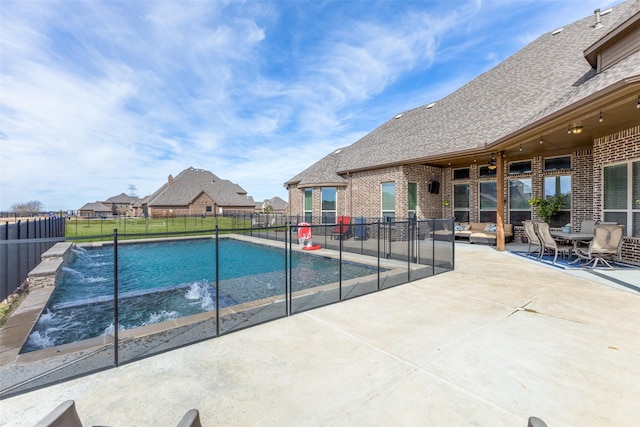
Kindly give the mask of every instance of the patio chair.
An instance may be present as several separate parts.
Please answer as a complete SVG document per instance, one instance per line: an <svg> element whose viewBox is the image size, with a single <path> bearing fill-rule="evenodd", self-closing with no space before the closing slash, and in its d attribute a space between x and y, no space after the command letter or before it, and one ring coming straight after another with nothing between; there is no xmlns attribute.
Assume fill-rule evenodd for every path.
<svg viewBox="0 0 640 427"><path fill-rule="evenodd" d="M36 427L82 427L82 423L77 413L74 400L67 400L59 405L37 424Z"/></svg>
<svg viewBox="0 0 640 427"><path fill-rule="evenodd" d="M573 250L573 246L571 245L560 243L554 239L550 232L549 224L543 222L541 223L537 223L537 233L542 245L541 255L548 250L553 250L555 254L554 255L553 263L555 264L559 253L563 255L566 253L571 257L571 251Z"/></svg>
<svg viewBox="0 0 640 427"><path fill-rule="evenodd" d="M595 220L583 220L581 223L580 232L583 233L589 233L593 234L595 230L596 222ZM576 247L581 245L583 246L587 246L590 244L590 240L585 240L587 241L578 241L576 245Z"/></svg>
<svg viewBox="0 0 640 427"><path fill-rule="evenodd" d="M347 239L351 237L351 220L350 216L339 216L337 220L337 226L332 230L331 235L331 240L335 237L342 239Z"/></svg>
<svg viewBox="0 0 640 427"><path fill-rule="evenodd" d="M529 245L528 249L527 254L532 254L532 246L537 247L537 257L539 258L542 253L542 245L537 235L536 230L536 224L529 220L523 221L525 234L527 238Z"/></svg>
<svg viewBox="0 0 640 427"><path fill-rule="evenodd" d="M202 427L199 416L199 411L196 409L191 409L185 414L177 426L178 427Z"/></svg>
<svg viewBox="0 0 640 427"><path fill-rule="evenodd" d="M595 228L595 232L594 237L587 248L577 248L577 256L587 261L586 266L590 264L594 269L600 261L610 268L614 268L615 260L619 258L622 245L623 233L623 225L611 224L598 224Z"/></svg>
<svg viewBox="0 0 640 427"><path fill-rule="evenodd" d="M583 233L594 233L596 224L596 220L583 220L581 223L580 232Z"/></svg>

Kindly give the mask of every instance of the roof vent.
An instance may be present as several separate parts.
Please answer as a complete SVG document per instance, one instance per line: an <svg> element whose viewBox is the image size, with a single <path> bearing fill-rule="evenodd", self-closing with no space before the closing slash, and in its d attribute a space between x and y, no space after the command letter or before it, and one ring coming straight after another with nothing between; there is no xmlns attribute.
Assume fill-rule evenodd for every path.
<svg viewBox="0 0 640 427"><path fill-rule="evenodd" d="M425 107L428 109L434 108L433 107L437 104L434 102L429 104Z"/></svg>
<svg viewBox="0 0 640 427"><path fill-rule="evenodd" d="M396 114L395 119L398 119L402 117L403 115L403 113L401 113L397 115Z"/></svg>
<svg viewBox="0 0 640 427"><path fill-rule="evenodd" d="M559 28L552 32L552 35L556 35L562 32L563 30L563 28Z"/></svg>
<svg viewBox="0 0 640 427"><path fill-rule="evenodd" d="M338 154L342 151L341 147L340 149L335 150L333 154Z"/></svg>
<svg viewBox="0 0 640 427"><path fill-rule="evenodd" d="M600 9L596 9L594 10L595 18L595 23L594 28L597 29L602 27L603 26L601 22L601 13Z"/></svg>
<svg viewBox="0 0 640 427"><path fill-rule="evenodd" d="M607 9L601 12L600 15L603 16L609 14L613 9L614 8L611 8Z"/></svg>

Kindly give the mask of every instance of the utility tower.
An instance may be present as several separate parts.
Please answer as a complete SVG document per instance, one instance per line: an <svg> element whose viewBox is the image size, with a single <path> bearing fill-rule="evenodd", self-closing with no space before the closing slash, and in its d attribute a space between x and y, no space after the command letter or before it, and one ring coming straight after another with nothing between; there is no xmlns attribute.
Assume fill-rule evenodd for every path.
<svg viewBox="0 0 640 427"><path fill-rule="evenodd" d="M137 188L135 185L131 184L129 184L129 185L127 188L128 191L128 195L133 197L137 197Z"/></svg>

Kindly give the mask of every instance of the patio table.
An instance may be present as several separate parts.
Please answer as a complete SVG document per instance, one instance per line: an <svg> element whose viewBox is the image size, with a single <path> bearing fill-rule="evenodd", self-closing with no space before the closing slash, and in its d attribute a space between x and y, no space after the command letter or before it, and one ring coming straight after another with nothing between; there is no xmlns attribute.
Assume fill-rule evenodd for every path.
<svg viewBox="0 0 640 427"><path fill-rule="evenodd" d="M581 241L588 242L594 238L594 234L592 233L573 232L567 233L560 231L550 231L551 235L556 238L571 241L573 245L573 252L578 254L577 249L578 246ZM569 263L573 264L579 261L580 259L578 256L577 259Z"/></svg>

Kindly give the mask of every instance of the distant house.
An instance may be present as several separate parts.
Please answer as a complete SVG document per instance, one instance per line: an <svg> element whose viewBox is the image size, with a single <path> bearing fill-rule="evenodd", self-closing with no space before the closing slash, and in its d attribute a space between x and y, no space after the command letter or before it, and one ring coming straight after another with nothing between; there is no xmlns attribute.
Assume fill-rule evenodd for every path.
<svg viewBox="0 0 640 427"><path fill-rule="evenodd" d="M140 203L143 214L150 217L193 215L209 215L240 212L252 213L255 209L255 202L241 186L230 181L219 178L211 172L203 169L196 169L191 167L178 174L175 178L169 174L167 182L151 195L143 199Z"/></svg>
<svg viewBox="0 0 640 427"><path fill-rule="evenodd" d="M266 207L270 207L270 213L276 213L280 214L284 213L288 207L288 203L281 198L276 196L270 199L266 199L262 202L257 202L255 208L257 212L265 212Z"/></svg>
<svg viewBox="0 0 640 427"><path fill-rule="evenodd" d="M114 215L127 215L131 216L134 215L134 205L140 201L139 197L126 195L124 192L118 195L111 197L105 201L101 203L107 206L111 206L111 210Z"/></svg>
<svg viewBox="0 0 640 427"><path fill-rule="evenodd" d="M102 202L96 201L97 202L87 203L81 207L78 211L78 216L88 218L106 216L112 216L112 211L111 207L104 205Z"/></svg>

